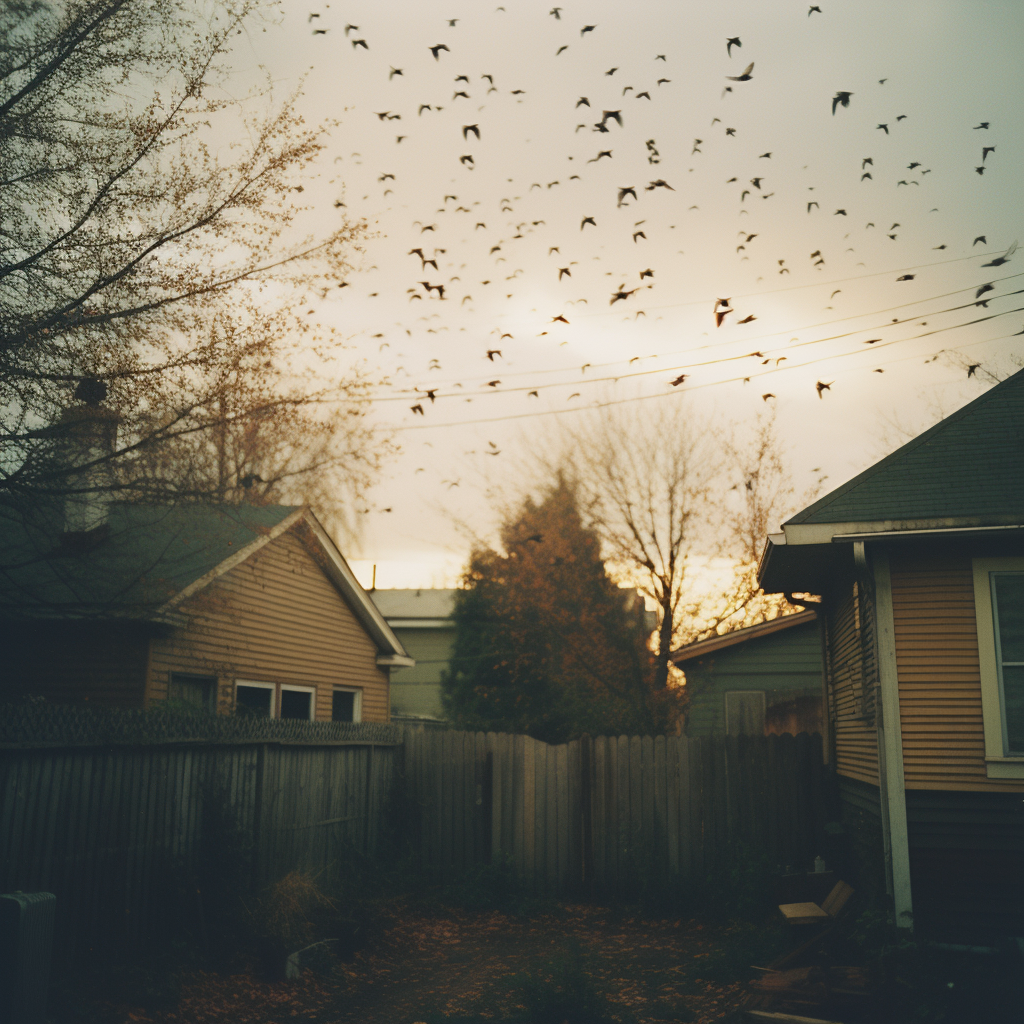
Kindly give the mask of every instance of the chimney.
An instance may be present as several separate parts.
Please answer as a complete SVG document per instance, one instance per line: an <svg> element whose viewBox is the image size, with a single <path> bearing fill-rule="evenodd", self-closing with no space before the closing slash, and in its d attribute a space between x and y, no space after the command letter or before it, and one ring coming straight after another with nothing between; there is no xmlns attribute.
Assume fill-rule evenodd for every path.
<svg viewBox="0 0 1024 1024"><path fill-rule="evenodd" d="M116 451L117 433L120 416L116 412L99 404L106 395L106 385L97 380L85 379L79 383L74 396L83 402L64 411L59 419L67 469L65 480L64 518L66 532L85 533L105 523L114 477L109 457Z"/></svg>

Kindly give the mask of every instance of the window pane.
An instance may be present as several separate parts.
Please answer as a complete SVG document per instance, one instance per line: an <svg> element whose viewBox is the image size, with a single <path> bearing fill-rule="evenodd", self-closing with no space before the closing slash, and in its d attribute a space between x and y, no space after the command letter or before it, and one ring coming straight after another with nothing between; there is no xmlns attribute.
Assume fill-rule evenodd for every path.
<svg viewBox="0 0 1024 1024"><path fill-rule="evenodd" d="M765 694L761 691L756 692L731 692L726 694L726 731L728 735L763 735L765 731Z"/></svg>
<svg viewBox="0 0 1024 1024"><path fill-rule="evenodd" d="M1024 574L1000 574L994 576L1002 662L1024 662Z"/></svg>
<svg viewBox="0 0 1024 1024"><path fill-rule="evenodd" d="M334 690L332 700L332 721L351 722L354 720L354 713L355 693L350 691L346 691Z"/></svg>
<svg viewBox="0 0 1024 1024"><path fill-rule="evenodd" d="M1008 754L1024 754L1024 666L1003 666L1003 692L1006 717Z"/></svg>
<svg viewBox="0 0 1024 1024"><path fill-rule="evenodd" d="M273 692L272 688L237 685L236 690L236 703L239 713L262 717L270 717L271 712Z"/></svg>
<svg viewBox="0 0 1024 1024"><path fill-rule="evenodd" d="M281 719L310 719L312 693L307 691L288 690L282 689L281 694L280 715Z"/></svg>
<svg viewBox="0 0 1024 1024"><path fill-rule="evenodd" d="M213 700L216 684L216 677L212 677L177 673L172 673L168 689L168 700L190 704L205 709L213 710Z"/></svg>

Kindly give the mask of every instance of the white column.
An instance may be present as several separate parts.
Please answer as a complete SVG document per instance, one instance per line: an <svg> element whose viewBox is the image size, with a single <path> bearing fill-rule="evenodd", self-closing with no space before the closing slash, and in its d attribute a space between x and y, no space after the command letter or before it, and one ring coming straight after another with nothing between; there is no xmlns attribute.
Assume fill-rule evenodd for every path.
<svg viewBox="0 0 1024 1024"><path fill-rule="evenodd" d="M883 813L887 812L894 905L897 928L913 929L909 849L898 681L891 582L888 554L883 551L873 551L871 560L875 586L875 606L878 654L879 696L882 714L885 766L884 779L879 780L885 787L885 797L882 801Z"/></svg>

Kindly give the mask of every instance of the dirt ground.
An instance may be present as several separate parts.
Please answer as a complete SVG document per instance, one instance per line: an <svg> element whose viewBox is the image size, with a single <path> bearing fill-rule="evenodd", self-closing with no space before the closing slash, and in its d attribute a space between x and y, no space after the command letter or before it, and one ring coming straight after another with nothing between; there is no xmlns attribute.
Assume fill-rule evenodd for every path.
<svg viewBox="0 0 1024 1024"><path fill-rule="evenodd" d="M333 958L295 981L270 984L257 980L251 972L228 975L194 971L183 974L176 1008L159 1011L108 1002L106 1020L144 1024L283 1024L300 1020L320 1024L468 1024L473 1021L563 1021L566 1002L591 1009L575 1019L639 1024L722 1021L733 1016L742 994L727 951L736 946L736 930L687 919L653 920L592 906L558 905L528 917L394 903L384 909L370 941L347 962ZM742 937L740 958L748 960L751 936Z"/></svg>

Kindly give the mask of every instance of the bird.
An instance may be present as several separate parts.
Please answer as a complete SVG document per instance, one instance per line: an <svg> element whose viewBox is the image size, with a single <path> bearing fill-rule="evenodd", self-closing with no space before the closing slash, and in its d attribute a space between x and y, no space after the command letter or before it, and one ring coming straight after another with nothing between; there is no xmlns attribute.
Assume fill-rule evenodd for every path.
<svg viewBox="0 0 1024 1024"><path fill-rule="evenodd" d="M736 322L740 324L744 324L752 322L757 319L755 315L751 314L746 317Z"/></svg>
<svg viewBox="0 0 1024 1024"><path fill-rule="evenodd" d="M737 47L743 47L739 37L729 37L727 40L727 55L731 57L731 49L734 45Z"/></svg>
<svg viewBox="0 0 1024 1024"><path fill-rule="evenodd" d="M550 322L561 322L569 325L569 321L563 316L565 315L560 315L553 317Z"/></svg>
<svg viewBox="0 0 1024 1024"><path fill-rule="evenodd" d="M390 65L389 78L389 82L396 75L403 75L403 70Z"/></svg>
<svg viewBox="0 0 1024 1024"><path fill-rule="evenodd" d="M429 47L431 53L436 61L439 60L439 52L443 50L450 53L449 49L444 43Z"/></svg>
<svg viewBox="0 0 1024 1024"><path fill-rule="evenodd" d="M897 282L908 281L915 279L915 275L911 274L906 274L901 276L896 279Z"/></svg>
<svg viewBox="0 0 1024 1024"><path fill-rule="evenodd" d="M668 383L675 387L683 383L687 378L689 374L681 374L677 377Z"/></svg>
<svg viewBox="0 0 1024 1024"><path fill-rule="evenodd" d="M750 184L759 190L761 189L761 181L764 179L760 177L756 177L750 180Z"/></svg>
<svg viewBox="0 0 1024 1024"><path fill-rule="evenodd" d="M486 357L487 355L488 360L493 362L495 356L502 357L502 353L501 350L487 350Z"/></svg>
<svg viewBox="0 0 1024 1024"><path fill-rule="evenodd" d="M972 244L972 247L980 242L980 243L984 244L988 244L985 234L977 237Z"/></svg>
<svg viewBox="0 0 1024 1024"><path fill-rule="evenodd" d="M369 49L367 42L363 39L355 39L351 41L351 43L353 48L356 48L360 46L367 50Z"/></svg>
<svg viewBox="0 0 1024 1024"><path fill-rule="evenodd" d="M983 129L988 130L990 122L981 122L978 126L974 126L974 130Z"/></svg>
<svg viewBox="0 0 1024 1024"><path fill-rule="evenodd" d="M560 13L562 9L559 7L555 7L550 10L548 15L554 16L556 20L560 20Z"/></svg>
<svg viewBox="0 0 1024 1024"><path fill-rule="evenodd" d="M812 207L816 207L820 209L818 202L814 201L807 202L807 212L810 213Z"/></svg>
<svg viewBox="0 0 1024 1024"><path fill-rule="evenodd" d="M462 155L459 159L463 165L474 165L475 163L472 155Z"/></svg>
<svg viewBox="0 0 1024 1024"><path fill-rule="evenodd" d="M763 401L767 401L770 398L775 398L776 396L772 393L766 393L761 396Z"/></svg>
<svg viewBox="0 0 1024 1024"><path fill-rule="evenodd" d="M582 219L581 224L581 232L588 223L596 227L596 220L591 216L587 216Z"/></svg>
<svg viewBox="0 0 1024 1024"><path fill-rule="evenodd" d="M647 277L654 278L654 270L649 268L639 272L639 276L641 281Z"/></svg>
<svg viewBox="0 0 1024 1024"><path fill-rule="evenodd" d="M621 115L621 111L611 111L605 110L602 114L601 124L603 125L608 119L612 119L616 121L621 128L623 124Z"/></svg>
<svg viewBox="0 0 1024 1024"><path fill-rule="evenodd" d="M720 327L724 320L725 316L734 311L730 308L725 308L723 309L716 309L715 313L716 327Z"/></svg>
<svg viewBox="0 0 1024 1024"><path fill-rule="evenodd" d="M767 152L761 155L760 154L759 159L767 158L771 158L771 152Z"/></svg>
<svg viewBox="0 0 1024 1024"><path fill-rule="evenodd" d="M747 81L751 80L754 66L754 62L751 62L741 75L737 76L725 76L728 80L737 81Z"/></svg>
<svg viewBox="0 0 1024 1024"><path fill-rule="evenodd" d="M559 268L559 275L558 280L560 281L563 276L567 276L571 277L571 273L569 267Z"/></svg>
<svg viewBox="0 0 1024 1024"><path fill-rule="evenodd" d="M977 289L975 298L978 299L981 295L994 290L994 285L990 283L986 283Z"/></svg>
<svg viewBox="0 0 1024 1024"><path fill-rule="evenodd" d="M845 209L840 208L835 211L834 215L840 215L847 216L847 213Z"/></svg>
<svg viewBox="0 0 1024 1024"><path fill-rule="evenodd" d="M638 238L638 237L646 239L646 234L641 230L634 232L632 237L635 244Z"/></svg>
<svg viewBox="0 0 1024 1024"><path fill-rule="evenodd" d="M462 126L462 132L464 139L468 139L468 133L473 132L478 140L480 140L480 130L478 124L474 124L470 125L466 125Z"/></svg>
<svg viewBox="0 0 1024 1024"><path fill-rule="evenodd" d="M996 258L988 263L981 265L985 267L992 266L1000 266L1007 263L1016 250L1017 246L1017 241L1015 241L1002 256Z"/></svg>
<svg viewBox="0 0 1024 1024"><path fill-rule="evenodd" d="M599 161L602 157L612 158L612 151L599 151L596 157L591 159L587 161L587 163Z"/></svg>
<svg viewBox="0 0 1024 1024"><path fill-rule="evenodd" d="M613 67L604 73L607 76L613 76L618 69L618 67Z"/></svg>
<svg viewBox="0 0 1024 1024"><path fill-rule="evenodd" d="M629 186L631 187L620 187L618 193L618 200L617 205L621 206L625 197L631 194L635 201L637 198L635 187Z"/></svg>
<svg viewBox="0 0 1024 1024"><path fill-rule="evenodd" d="M502 381L495 379L497 380L488 381L486 385L493 388L498 386Z"/></svg>
<svg viewBox="0 0 1024 1024"><path fill-rule="evenodd" d="M967 377L969 378L975 376L975 371L980 368L981 364L970 364L967 369Z"/></svg>
<svg viewBox="0 0 1024 1024"><path fill-rule="evenodd" d="M808 16L809 17L815 12L822 13L820 6L813 5L809 7Z"/></svg>
<svg viewBox="0 0 1024 1024"><path fill-rule="evenodd" d="M817 381L815 386L820 400L822 397L823 391L829 390L834 381L826 383L819 380Z"/></svg>
<svg viewBox="0 0 1024 1024"><path fill-rule="evenodd" d="M976 173L980 175L983 175L986 168L983 166L976 166L975 169Z"/></svg>
<svg viewBox="0 0 1024 1024"><path fill-rule="evenodd" d="M995 145L990 147L983 147L982 154L983 164L988 153L994 153L996 149Z"/></svg>
<svg viewBox="0 0 1024 1024"><path fill-rule="evenodd" d="M872 174L869 172L864 172L861 177L861 181L868 179L873 180Z"/></svg>
<svg viewBox="0 0 1024 1024"><path fill-rule="evenodd" d="M597 26L593 25L587 25L582 28L580 32L581 38L587 33L595 30Z"/></svg>
<svg viewBox="0 0 1024 1024"><path fill-rule="evenodd" d="M889 134L888 124L878 124L875 128L884 130L887 135Z"/></svg>
<svg viewBox="0 0 1024 1024"><path fill-rule="evenodd" d="M837 106L841 105L841 106L848 109L850 99L853 94L850 92L838 91L832 100L832 113L834 117Z"/></svg>
<svg viewBox="0 0 1024 1024"><path fill-rule="evenodd" d="M577 109L580 105L585 105L590 107L590 103L588 97L580 97L575 105Z"/></svg>
<svg viewBox="0 0 1024 1024"><path fill-rule="evenodd" d="M862 171L865 166L869 164L873 166L873 158L870 157L866 158L862 158Z"/></svg>
<svg viewBox="0 0 1024 1024"><path fill-rule="evenodd" d="M421 404L418 403L410 407L414 415L418 413L422 416L425 416L425 412Z"/></svg>
<svg viewBox="0 0 1024 1024"><path fill-rule="evenodd" d="M344 33L348 38L350 31L358 31L360 27L352 24L348 24L345 26Z"/></svg>

